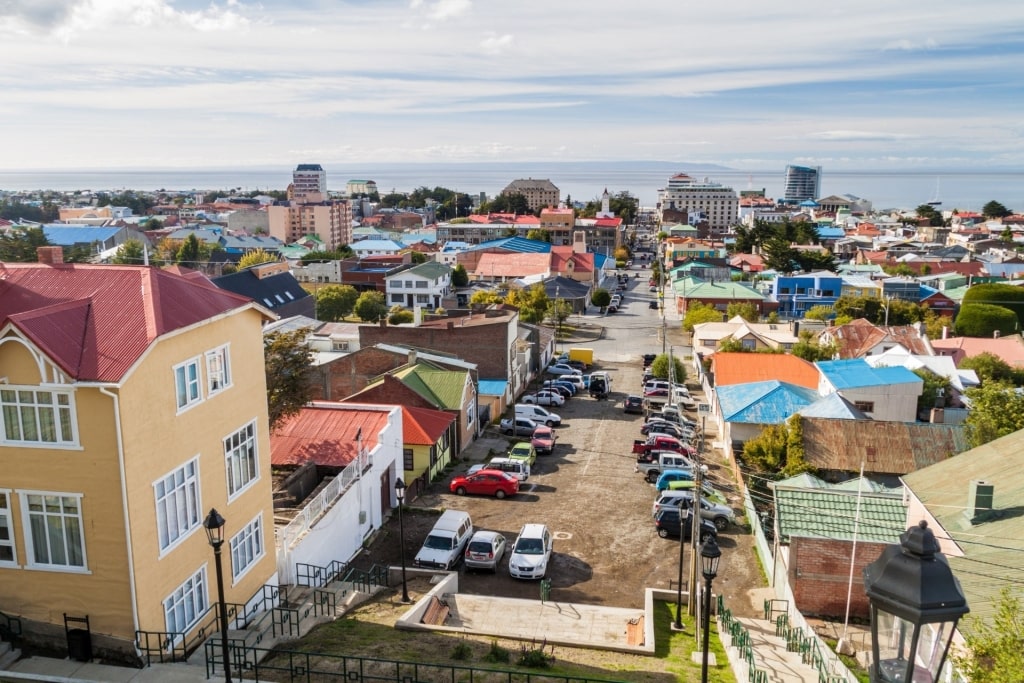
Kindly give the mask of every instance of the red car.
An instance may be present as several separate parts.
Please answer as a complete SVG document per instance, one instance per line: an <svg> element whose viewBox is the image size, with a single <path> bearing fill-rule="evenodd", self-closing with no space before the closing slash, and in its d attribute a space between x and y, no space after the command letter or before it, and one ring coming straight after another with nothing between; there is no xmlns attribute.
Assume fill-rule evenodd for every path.
<svg viewBox="0 0 1024 683"><path fill-rule="evenodd" d="M545 425L541 425L536 428L532 436L531 442L535 450L539 453L549 454L553 452L557 438L552 428Z"/></svg>
<svg viewBox="0 0 1024 683"><path fill-rule="evenodd" d="M456 476L451 482L449 487L451 492L460 495L470 494L487 495L492 495L499 499L514 495L519 491L519 481L514 476L498 470L488 469L482 469L472 474L461 476Z"/></svg>

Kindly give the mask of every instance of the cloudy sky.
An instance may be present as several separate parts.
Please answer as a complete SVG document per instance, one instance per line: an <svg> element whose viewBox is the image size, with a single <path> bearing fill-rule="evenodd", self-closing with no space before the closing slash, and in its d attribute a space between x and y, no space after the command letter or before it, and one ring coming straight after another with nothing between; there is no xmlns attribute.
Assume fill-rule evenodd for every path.
<svg viewBox="0 0 1024 683"><path fill-rule="evenodd" d="M679 160L761 170L790 163L821 164L833 169L1024 167L1024 3L1011 0L781 0L705 2L681 0L214 0L0 0L0 170L91 168L288 166L297 163Z"/></svg>

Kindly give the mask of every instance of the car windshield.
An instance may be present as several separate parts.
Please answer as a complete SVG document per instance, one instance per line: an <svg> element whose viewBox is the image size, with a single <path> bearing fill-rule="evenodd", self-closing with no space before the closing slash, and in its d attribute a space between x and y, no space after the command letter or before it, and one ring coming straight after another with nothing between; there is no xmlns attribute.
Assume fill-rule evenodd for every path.
<svg viewBox="0 0 1024 683"><path fill-rule="evenodd" d="M519 539L516 544L516 553L528 555L539 554L543 554L543 543L541 539L531 538L527 538L523 539Z"/></svg>
<svg viewBox="0 0 1024 683"><path fill-rule="evenodd" d="M471 552L482 553L488 553L492 551L492 547L490 543L485 541L475 541L469 544L469 549Z"/></svg>
<svg viewBox="0 0 1024 683"><path fill-rule="evenodd" d="M424 547L432 549L449 550L452 548L452 538L436 535L428 535L424 543Z"/></svg>

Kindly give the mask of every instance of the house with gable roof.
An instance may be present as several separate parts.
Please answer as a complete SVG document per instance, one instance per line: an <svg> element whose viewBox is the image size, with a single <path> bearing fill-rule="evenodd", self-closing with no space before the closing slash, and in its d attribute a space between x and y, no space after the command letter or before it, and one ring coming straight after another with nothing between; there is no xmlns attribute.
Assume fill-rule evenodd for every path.
<svg viewBox="0 0 1024 683"><path fill-rule="evenodd" d="M759 435L765 426L781 424L793 414L821 398L814 389L774 380L715 387L717 410L715 416L722 428L724 441L738 451L740 444Z"/></svg>
<svg viewBox="0 0 1024 683"><path fill-rule="evenodd" d="M775 301L780 315L796 319L803 318L807 310L816 306L832 307L842 294L843 284L842 277L827 271L790 275L779 275L771 284L770 297Z"/></svg>
<svg viewBox="0 0 1024 683"><path fill-rule="evenodd" d="M186 653L199 646L216 626L218 608L208 540L201 525L209 509L217 508L225 519L225 600L247 608L262 603L263 586L276 584L269 434L261 325L274 315L248 298L213 287L196 272L185 276L153 267L64 264L61 247L41 247L39 263L0 263L0 424L0 604L6 614L20 618L26 634L45 641L60 633L55 648L65 646L63 614L88 615L93 649L120 658L168 654L167 643Z"/></svg>
<svg viewBox="0 0 1024 683"><path fill-rule="evenodd" d="M442 474L446 466L452 462L456 440L457 417L444 411L426 409L410 406L402 406L403 426L402 477L407 486L407 499L412 500L422 492L436 476Z"/></svg>
<svg viewBox="0 0 1024 683"><path fill-rule="evenodd" d="M739 341L744 347L753 350L768 348L790 350L799 340L798 335L801 323L751 323L739 316L735 316L726 322L712 322L695 325L691 338L691 344L695 356L707 357L715 353L723 341L730 339Z"/></svg>
<svg viewBox="0 0 1024 683"><path fill-rule="evenodd" d="M302 287L290 271L286 262L275 262L255 265L235 273L214 278L209 281L218 288L238 294L249 298L284 318L298 315L316 317L316 299Z"/></svg>
<svg viewBox="0 0 1024 683"><path fill-rule="evenodd" d="M821 374L818 392L823 396L836 391L874 420L885 421L912 422L916 421L917 401L923 389L923 380L905 367L872 367L862 359L816 362Z"/></svg>
<svg viewBox="0 0 1024 683"><path fill-rule="evenodd" d="M689 306L696 302L711 306L724 314L731 303L750 303L755 307L760 315L764 316L778 308L778 303L744 283L729 281L706 281L693 277L685 277L672 282L672 292L675 298L675 304L678 314L684 315Z"/></svg>
<svg viewBox="0 0 1024 683"><path fill-rule="evenodd" d="M931 342L915 325L889 326L876 325L863 318L857 318L845 324L827 328L819 334L819 343L837 345L839 359L854 359L884 353L891 349L899 347L910 353L921 355L935 355Z"/></svg>
<svg viewBox="0 0 1024 683"><path fill-rule="evenodd" d="M993 338L975 337L956 337L932 340L931 344L937 354L951 357L958 366L964 358L973 357L983 353L990 353L1008 363L1011 367L1024 368L1024 337L1018 334Z"/></svg>
<svg viewBox="0 0 1024 683"><path fill-rule="evenodd" d="M398 305L411 309L418 308L426 308L432 311L443 306L442 302L452 296L452 268L436 261L425 262L385 276L386 301L389 306Z"/></svg>

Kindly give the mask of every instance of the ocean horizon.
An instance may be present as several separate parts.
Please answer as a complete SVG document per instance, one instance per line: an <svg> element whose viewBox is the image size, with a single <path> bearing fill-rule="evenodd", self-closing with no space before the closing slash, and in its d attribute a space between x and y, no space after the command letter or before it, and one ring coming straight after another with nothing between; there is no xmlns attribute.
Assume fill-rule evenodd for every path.
<svg viewBox="0 0 1024 683"><path fill-rule="evenodd" d="M583 202L599 199L605 188L613 195L625 191L638 198L642 206L654 207L658 189L665 186L670 176L680 172L732 187L738 191L763 189L768 197L780 198L784 183L784 170L746 170L706 164L640 161L632 162L499 162L477 163L324 165L329 191L343 191L349 179L374 180L380 193L409 192L420 187L441 187L460 192L495 196L511 181L520 178L548 179L559 188L562 198ZM927 202L940 202L943 210L979 211L986 202L995 200L1012 210L1024 213L1024 170L852 170L832 171L822 167L821 197L850 194L870 201L875 209L910 209ZM81 190L120 192L124 190L215 192L273 190L284 190L290 181L293 166L283 167L137 169L0 171L0 192L47 190L67 192Z"/></svg>

